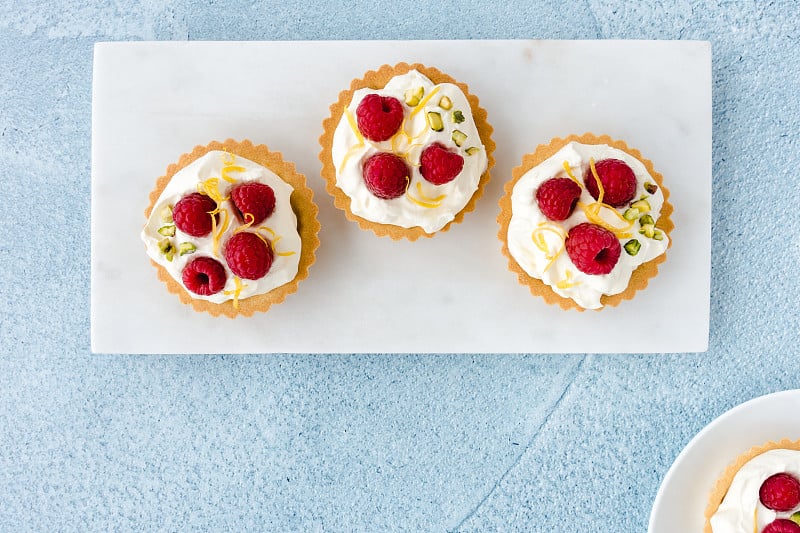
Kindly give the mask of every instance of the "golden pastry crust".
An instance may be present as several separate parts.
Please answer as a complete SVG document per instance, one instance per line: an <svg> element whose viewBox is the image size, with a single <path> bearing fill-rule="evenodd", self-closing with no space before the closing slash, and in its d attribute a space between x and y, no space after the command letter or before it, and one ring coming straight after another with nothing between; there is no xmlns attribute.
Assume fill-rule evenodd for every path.
<svg viewBox="0 0 800 533"><path fill-rule="evenodd" d="M717 480L711 492L705 512L705 520L704 533L713 533L711 526L710 519L717 511L737 473L745 464L754 458L770 450L781 449L795 450L800 451L800 440L794 441L788 439L784 439L778 442L771 441L759 446L755 446L735 459L725 470L721 477Z"/></svg>
<svg viewBox="0 0 800 533"><path fill-rule="evenodd" d="M313 200L313 191L307 186L305 176L297 171L294 164L283 160L281 153L269 150L265 145L253 145L249 140L237 141L230 139L223 142L213 141L205 146L198 145L189 153L183 154L176 163L169 165L165 175L158 178L155 187L149 195L150 204L145 210L145 217L149 218L155 203L173 176L180 170L207 153L216 150L224 150L250 160L268 168L293 187L290 202L298 222L298 231L302 244L297 274L293 280L266 293L239 300L237 309L231 300L220 304L192 297L162 266L151 260L152 264L157 268L159 279L166 284L168 291L177 295L182 303L191 305L196 312L206 312L214 316L224 315L230 318L234 318L240 315L251 316L256 312L266 312L272 305L280 303L290 294L296 292L300 281L308 276L309 268L315 261L315 254L320 242L318 236L320 225L317 219L318 209Z"/></svg>
<svg viewBox="0 0 800 533"><path fill-rule="evenodd" d="M524 156L521 164L513 169L511 180L506 183L504 189L505 193L499 202L500 210L497 220L500 226L498 237L502 243L502 253L508 258L508 269L517 274L519 283L529 287L532 294L542 297L548 304L559 305L563 310L574 309L582 312L586 310L571 299L563 297L554 292L551 288L539 279L533 278L522 269L510 253L507 240L508 230L512 214L511 207L511 199L513 188L522 176L531 169L552 156L567 144L574 141L584 144L604 144L623 151L640 161L646 168L661 189L664 197L664 203L656 226L670 236L669 247L673 244L670 233L674 227L670 217L674 208L668 201L670 192L663 184L663 176L656 172L651 161L644 158L638 150L629 147L622 141L613 139L607 135L596 135L588 132L582 135L571 135L565 138L554 138L547 144L539 145L535 151ZM622 301L632 299L636 292L647 287L650 279L658 274L658 265L664 262L668 254L664 253L650 261L642 264L633 272L626 290L616 295L604 295L600 298L603 306L617 306ZM603 307L596 310L602 311Z"/></svg>
<svg viewBox="0 0 800 533"><path fill-rule="evenodd" d="M405 228L398 226L373 222L353 214L350 208L350 199L336 184L336 172L331 153L334 133L345 109L351 102L355 91L365 88L381 89L394 77L415 70L425 75L435 84L450 83L457 85L467 98L476 127L487 154L487 169L481 176L477 189L465 207L456 214L455 218L437 232L447 231L452 224L461 222L466 214L474 209L477 201L481 197L490 178L490 170L494 165L493 152L496 146L491 137L493 127L488 123L486 110L479 106L479 98L469 93L467 85L456 80L435 68L417 64L400 63L394 66L383 65L376 71L368 71L363 78L352 80L350 88L340 92L338 101L330 106L331 116L323 121L323 133L318 140L322 148L319 157L322 167L321 175L326 181L326 189L333 198L335 206L343 211L348 219L358 223L362 229L372 231L379 236L388 236L394 240L405 238L413 242L421 237L432 237L436 233L427 233L420 227Z"/></svg>

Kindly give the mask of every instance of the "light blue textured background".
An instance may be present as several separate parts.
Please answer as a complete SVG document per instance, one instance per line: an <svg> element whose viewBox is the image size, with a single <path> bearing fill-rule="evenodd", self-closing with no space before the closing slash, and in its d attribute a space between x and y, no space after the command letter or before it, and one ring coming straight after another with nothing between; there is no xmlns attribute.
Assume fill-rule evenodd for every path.
<svg viewBox="0 0 800 533"><path fill-rule="evenodd" d="M492 2L322 2L322 9L294 1L271 3L74 0L33 3L0 1L0 210L0 531L209 530L344 531L645 531L653 496L675 456L695 433L724 410L761 394L800 386L798 360L800 234L797 223L800 113L800 11L795 1L617 2L513 2L499 8ZM503 38L639 38L711 40L713 47L713 234L710 350L706 354L450 356L405 355L281 356L92 356L89 352L89 200L92 45L99 40L184 39L222 40L363 39Z"/></svg>

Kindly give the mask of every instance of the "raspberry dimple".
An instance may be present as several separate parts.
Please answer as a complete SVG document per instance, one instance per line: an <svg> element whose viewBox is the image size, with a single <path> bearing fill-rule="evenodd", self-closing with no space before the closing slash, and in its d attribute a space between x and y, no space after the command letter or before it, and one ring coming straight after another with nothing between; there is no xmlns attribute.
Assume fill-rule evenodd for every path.
<svg viewBox="0 0 800 533"><path fill-rule="evenodd" d="M592 275L601 275L610 273L618 262L621 252L621 246L616 236L611 232L597 225L586 222L573 227L568 234L565 245L568 255L577 269L584 273Z"/></svg>
<svg viewBox="0 0 800 533"><path fill-rule="evenodd" d="M604 190L603 202L614 207L620 207L631 201L635 195L636 189L636 178L632 169L624 162L618 159L605 159L595 163L595 168ZM598 199L600 192L595 178L589 166L584 177L584 184L593 198Z"/></svg>
<svg viewBox="0 0 800 533"><path fill-rule="evenodd" d="M363 97L356 110L357 126L362 135L368 139L378 142L389 139L398 131L404 116L403 108L401 102L393 97L383 96L373 93Z"/></svg>
<svg viewBox="0 0 800 533"><path fill-rule="evenodd" d="M435 185L440 185L451 182L462 171L464 164L464 159L460 154L450 151L442 144L437 142L430 145L424 149L420 157L420 174L429 182Z"/></svg>
<svg viewBox="0 0 800 533"><path fill-rule="evenodd" d="M800 533L800 525L789 519L779 518L769 524L763 529L762 533Z"/></svg>
<svg viewBox="0 0 800 533"><path fill-rule="evenodd" d="M273 254L272 247L261 237L251 232L243 231L233 235L226 243L224 255L229 268L237 276L244 279L256 280L264 276L269 270L273 261Z"/></svg>
<svg viewBox="0 0 800 533"><path fill-rule="evenodd" d="M542 183L536 192L536 198L538 206L544 215L549 219L553 221L562 221L568 218L571 214L581 194L581 187L571 179L567 178L551 178Z"/></svg>
<svg viewBox="0 0 800 533"><path fill-rule="evenodd" d="M197 257L188 263L184 268L182 272L182 279L183 283L187 289L196 294L206 296L216 294L224 288L227 276L226 272L222 264L213 258L207 257Z"/></svg>
<svg viewBox="0 0 800 533"><path fill-rule="evenodd" d="M236 210L237 215L240 221L245 222L249 222L250 217L246 217L246 213L252 215L253 219L252 224L257 225L261 223L273 213L276 202L275 195L273 189L267 185L257 182L251 182L238 185L231 190L231 198Z"/></svg>
<svg viewBox="0 0 800 533"><path fill-rule="evenodd" d="M793 476L787 473L777 473L766 479L762 484L759 490L759 497L762 504L769 509L780 512L789 511L800 505L800 481Z"/></svg>
<svg viewBox="0 0 800 533"><path fill-rule="evenodd" d="M407 188L410 177L410 172L405 162L396 155L389 153L377 153L369 158L365 163L363 169L363 177L367 188L374 196L384 199L391 199L396 198L404 194Z"/></svg>
<svg viewBox="0 0 800 533"><path fill-rule="evenodd" d="M196 237L203 237L209 234L212 230L212 215L209 213L213 211L217 208L216 202L208 196L195 192L181 198L174 207L173 212L173 219L176 226L179 230L189 235Z"/></svg>

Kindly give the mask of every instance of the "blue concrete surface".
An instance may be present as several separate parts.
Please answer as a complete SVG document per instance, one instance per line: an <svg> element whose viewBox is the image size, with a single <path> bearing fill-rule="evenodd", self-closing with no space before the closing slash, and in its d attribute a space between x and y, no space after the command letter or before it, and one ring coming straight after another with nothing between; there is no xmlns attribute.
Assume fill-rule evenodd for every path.
<svg viewBox="0 0 800 533"><path fill-rule="evenodd" d="M78 0L44 2L1 0L0 7L0 189L0 266L0 531L213 530L326 531L644 531L656 489L677 454L695 433L726 409L760 394L798 387L800 233L797 229L800 107L800 18L795 1L616 2L612 0L512 2L500 7L491 2L322 2L322 9L301 2ZM184 39L361 39L414 39L449 38L641 38L710 40L713 44L714 195L710 350L705 354L450 356L407 355L154 357L89 355L89 200L92 45L99 40Z"/></svg>

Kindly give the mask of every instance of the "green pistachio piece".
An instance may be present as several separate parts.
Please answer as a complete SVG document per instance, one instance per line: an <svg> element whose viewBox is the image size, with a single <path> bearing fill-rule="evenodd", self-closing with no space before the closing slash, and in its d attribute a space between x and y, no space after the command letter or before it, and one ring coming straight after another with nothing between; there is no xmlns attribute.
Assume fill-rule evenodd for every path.
<svg viewBox="0 0 800 533"><path fill-rule="evenodd" d="M442 96L439 102L438 106L445 110L450 110L452 106L452 102L450 98L446 96Z"/></svg>
<svg viewBox="0 0 800 533"><path fill-rule="evenodd" d="M161 227L156 231L163 236L170 237L175 236L175 233L176 229L175 225L166 225Z"/></svg>
<svg viewBox="0 0 800 533"><path fill-rule="evenodd" d="M650 182L646 182L644 185L644 189L650 194L654 194L658 189L658 186L654 183Z"/></svg>
<svg viewBox="0 0 800 533"><path fill-rule="evenodd" d="M792 521L799 525L800 525L800 511L794 513L788 518Z"/></svg>
<svg viewBox="0 0 800 533"><path fill-rule="evenodd" d="M651 215L643 215L639 220L641 226L650 225L654 225L655 223Z"/></svg>
<svg viewBox="0 0 800 533"><path fill-rule="evenodd" d="M181 256L194 253L196 251L196 247L193 243L189 242L180 243L178 249L180 257Z"/></svg>
<svg viewBox="0 0 800 533"><path fill-rule="evenodd" d="M654 229L654 234L653 236L654 240L660 241L664 239L664 235L662 231L658 229Z"/></svg>
<svg viewBox="0 0 800 533"><path fill-rule="evenodd" d="M173 258L175 253L175 249L170 239L166 238L158 242L158 247L161 252L167 260L171 262Z"/></svg>
<svg viewBox="0 0 800 533"><path fill-rule="evenodd" d="M461 110L456 110L452 112L451 117L451 121L454 123L459 124L464 122L465 118Z"/></svg>
<svg viewBox="0 0 800 533"><path fill-rule="evenodd" d="M160 217L162 222L169 223L173 223L173 210L172 206L167 205L161 210Z"/></svg>
<svg viewBox="0 0 800 533"><path fill-rule="evenodd" d="M440 113L436 112L427 112L427 119L428 123L432 130L439 132L443 130L444 128Z"/></svg>
<svg viewBox="0 0 800 533"><path fill-rule="evenodd" d="M479 152L481 148L473 146L466 149L466 154L470 156L475 154Z"/></svg>
<svg viewBox="0 0 800 533"><path fill-rule="evenodd" d="M643 199L631 203L631 208L636 208L642 213L650 212L651 208L650 203Z"/></svg>
<svg viewBox="0 0 800 533"><path fill-rule="evenodd" d="M654 225L650 224L644 224L646 225L642 225L641 229L639 231L640 234L644 235L649 238L653 238L655 233L655 230Z"/></svg>
<svg viewBox="0 0 800 533"><path fill-rule="evenodd" d="M640 213L638 209L634 208L629 208L624 212L623 217L624 218L629 221L633 221L637 219Z"/></svg>
<svg viewBox="0 0 800 533"><path fill-rule="evenodd" d="M636 256L641 248L641 243L636 239L632 239L625 243L624 248L627 254L631 256Z"/></svg>
<svg viewBox="0 0 800 533"><path fill-rule="evenodd" d="M454 130L452 134L452 139L455 144L459 147L461 147L463 143L467 138L467 135L462 132L458 130Z"/></svg>
<svg viewBox="0 0 800 533"><path fill-rule="evenodd" d="M418 105L422 98L424 94L424 87L421 86L417 88L411 88L405 91L404 96L405 103L410 107L414 107Z"/></svg>

